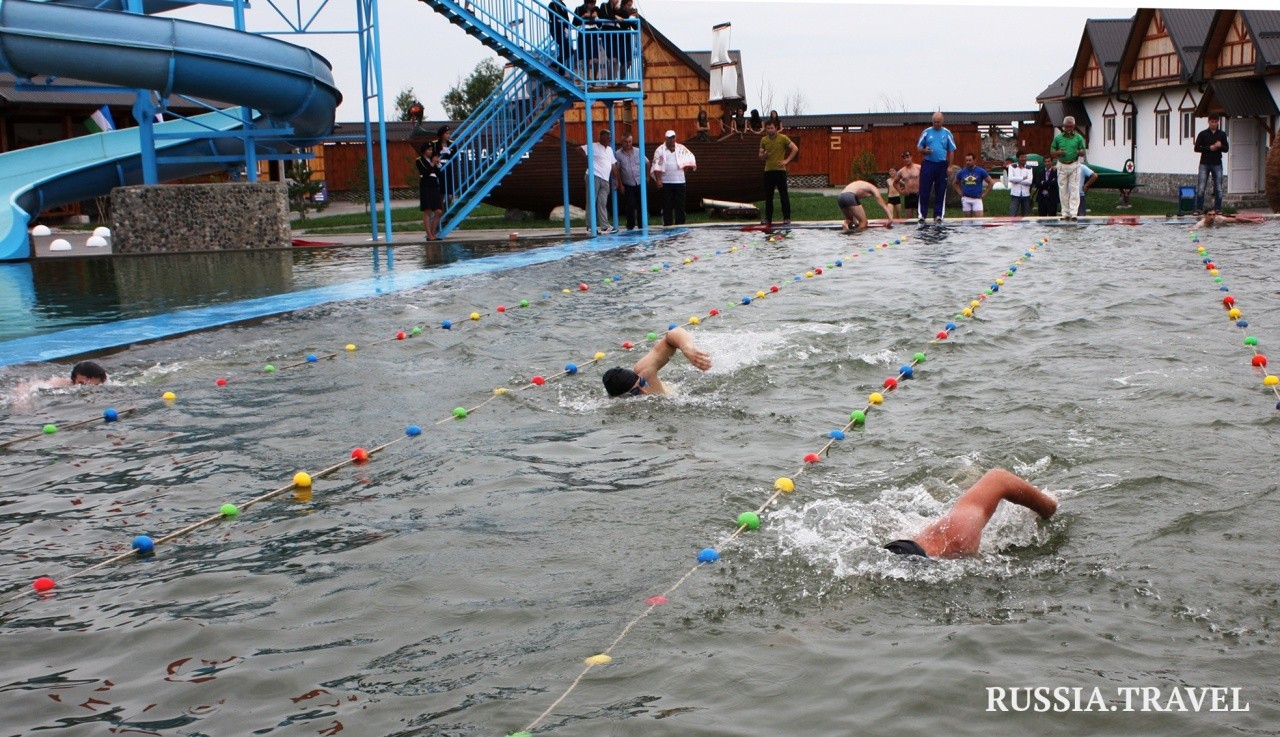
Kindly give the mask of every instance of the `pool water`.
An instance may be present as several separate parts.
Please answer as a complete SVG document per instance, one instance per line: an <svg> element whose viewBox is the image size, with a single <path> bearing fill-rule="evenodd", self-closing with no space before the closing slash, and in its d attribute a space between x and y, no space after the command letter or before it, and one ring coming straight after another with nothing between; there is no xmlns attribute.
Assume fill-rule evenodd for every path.
<svg viewBox="0 0 1280 737"><path fill-rule="evenodd" d="M363 464L317 479L311 495L289 492L138 559L70 579L43 598L24 594L1 620L0 706L6 733L102 734L105 729L161 734L503 735L527 727L555 735L1270 734L1280 716L1276 454L1280 413L1182 227L1016 227L895 230L910 241L878 250L886 235L799 230L775 244L755 235L709 229L659 244L458 279L132 347L105 359L113 384L14 396L16 385L63 367L0 368L0 439L99 415L106 406L140 408L117 423L71 428L0 450L0 597L125 551L136 534L159 536L343 460L355 449L399 440ZM934 562L890 556L880 545L913 533L991 466L1010 468L1060 497L1060 514L1043 523L1021 508L1000 509L975 560ZM1265 353L1280 337L1274 224L1205 232L1202 237ZM678 356L663 373L678 395L608 401L600 385L601 368L638 359L618 346L699 315L693 333L715 364L701 375ZM593 656L694 567L699 551L730 536L738 513L760 506L780 476L795 477L797 489L764 512L762 528L721 547L721 560L700 567L643 619L541 720ZM1115 712L989 712L989 687L1099 688ZM1123 689L1198 687L1235 687L1249 711L1124 711ZM918 350L927 360L817 465L802 462ZM1000 276L1006 283L943 342L933 336ZM296 364L308 353L333 357L267 375L262 366ZM1004 271L1045 236L1051 240L1007 278Z"/></svg>
<svg viewBox="0 0 1280 737"><path fill-rule="evenodd" d="M536 242L524 241L512 243L440 243L374 248L296 248L288 250L206 252L110 257L44 259L18 263L0 263L0 342L84 326L162 314L178 310L288 293L378 276L394 271L408 272L535 247Z"/></svg>

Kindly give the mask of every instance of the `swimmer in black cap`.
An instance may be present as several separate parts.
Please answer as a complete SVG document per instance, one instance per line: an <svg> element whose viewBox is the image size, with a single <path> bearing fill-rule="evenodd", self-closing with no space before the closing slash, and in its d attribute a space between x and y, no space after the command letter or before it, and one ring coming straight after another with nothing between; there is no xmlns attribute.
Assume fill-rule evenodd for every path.
<svg viewBox="0 0 1280 737"><path fill-rule="evenodd" d="M659 378L658 373L671 359L678 349L692 365L702 371L711 369L711 356L695 346L692 335L679 326L666 333L645 356L636 363L633 369L614 367L603 373L603 382L610 397L635 396L646 394L667 394L667 390Z"/></svg>
<svg viewBox="0 0 1280 737"><path fill-rule="evenodd" d="M1047 520L1057 511L1057 502L1055 498L1014 474L1002 469L992 469L961 495L950 511L942 517L932 522L912 539L895 540L884 547L895 554L928 557L951 558L977 555L984 527L995 512L1001 500L1025 506Z"/></svg>

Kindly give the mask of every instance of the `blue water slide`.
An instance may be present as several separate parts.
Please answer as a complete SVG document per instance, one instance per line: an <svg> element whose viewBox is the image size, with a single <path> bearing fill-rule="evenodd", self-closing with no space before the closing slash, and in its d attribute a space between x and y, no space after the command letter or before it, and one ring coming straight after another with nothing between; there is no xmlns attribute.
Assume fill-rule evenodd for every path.
<svg viewBox="0 0 1280 737"><path fill-rule="evenodd" d="M310 145L331 131L340 99L328 61L315 52L276 39L193 22L75 6L80 0L63 3L0 0L0 68L22 77L64 77L108 85L186 95L228 102L257 110L256 128L281 131L279 136L255 139L262 145L280 153ZM32 217L43 210L105 194L114 187L142 183L140 140L137 128L79 137L0 155L0 260L25 259L31 255L27 229ZM156 145L167 157L242 154L242 142L236 138L186 139L159 138ZM156 133L179 133L238 128L240 111L234 109L156 125ZM169 180L220 170L226 165L211 161L160 166L160 179ZM180 2L149 0L143 8L156 11L182 6Z"/></svg>

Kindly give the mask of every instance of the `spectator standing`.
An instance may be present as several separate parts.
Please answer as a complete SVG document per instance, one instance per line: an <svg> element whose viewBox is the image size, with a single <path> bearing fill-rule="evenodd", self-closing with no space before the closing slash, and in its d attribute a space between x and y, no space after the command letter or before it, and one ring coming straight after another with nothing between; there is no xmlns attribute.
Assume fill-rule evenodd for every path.
<svg viewBox="0 0 1280 737"><path fill-rule="evenodd" d="M1058 172L1055 160L1051 156L1045 159L1043 169L1036 187L1037 211L1039 216L1053 216L1058 212L1059 198Z"/></svg>
<svg viewBox="0 0 1280 737"><path fill-rule="evenodd" d="M1030 215L1030 196L1033 179L1033 170L1027 166L1027 154L1023 151L1018 151L1016 155L1016 161L1007 168L1010 197L1010 204L1009 215L1014 218Z"/></svg>
<svg viewBox="0 0 1280 737"><path fill-rule="evenodd" d="M1222 204L1220 182L1222 174L1222 154L1229 151L1229 144L1225 132L1220 129L1220 114L1214 113L1208 117L1208 128L1200 132L1195 139L1194 151L1201 154L1199 164L1195 206L1197 216L1204 210L1204 201L1209 177L1213 178L1214 211L1220 211Z"/></svg>
<svg viewBox="0 0 1280 737"><path fill-rule="evenodd" d="M976 166L974 154L965 154L965 166L956 173L953 185L961 196L962 210L965 218L982 216L984 211L983 201L992 186L992 180L989 174L984 168Z"/></svg>
<svg viewBox="0 0 1280 737"><path fill-rule="evenodd" d="M1087 192L1091 188L1098 178L1098 174L1096 173L1085 164L1081 163L1078 174L1080 195L1079 198L1080 202L1077 213L1078 217L1087 215L1086 200Z"/></svg>
<svg viewBox="0 0 1280 737"><path fill-rule="evenodd" d="M640 150L634 146L634 137L630 134L625 134L615 155L619 173L623 187L622 203L628 231L643 223L644 214L641 209L640 180L646 167Z"/></svg>
<svg viewBox="0 0 1280 737"><path fill-rule="evenodd" d="M420 177L419 189L420 203L426 240L431 241L438 240L437 232L441 221L444 207L439 155L428 143L422 147L420 155L414 162Z"/></svg>
<svg viewBox="0 0 1280 737"><path fill-rule="evenodd" d="M924 130L918 139L917 148L924 156L919 179L919 201L918 216L920 225L924 223L932 200L935 223L941 223L945 206L948 172L957 146L951 132L943 126L944 118L942 112L935 112L932 117L932 125Z"/></svg>
<svg viewBox="0 0 1280 737"><path fill-rule="evenodd" d="M761 139L757 158L764 160L765 214L764 224L773 224L773 193L776 188L779 193L784 224L790 224L791 210L787 185L787 172L786 168L798 153L798 147L786 136L778 133L778 127L771 119L765 122L765 134Z"/></svg>
<svg viewBox="0 0 1280 737"><path fill-rule="evenodd" d="M1050 152L1057 160L1059 195L1063 218L1069 221L1076 220L1080 202L1080 180L1078 170L1086 153L1086 140L1075 128L1075 119L1071 115L1063 118L1062 131L1053 137Z"/></svg>
<svg viewBox="0 0 1280 737"><path fill-rule="evenodd" d="M611 190L615 187L621 192L622 185L615 153L611 146L611 134L607 129L599 132L599 141L591 144L591 151L584 145L583 150L587 153L589 161L586 173L587 187L594 187L595 197L597 233L606 234L618 232L610 223L609 210L609 198ZM591 203L588 197L587 208Z"/></svg>
<svg viewBox="0 0 1280 737"><path fill-rule="evenodd" d="M557 62L567 69L571 67L572 51L571 12L563 0L549 0L548 6L550 31L557 48Z"/></svg>
<svg viewBox="0 0 1280 737"><path fill-rule="evenodd" d="M902 166L894 173L894 188L902 195L902 204L897 217L903 218L907 212L917 212L919 203L920 165L913 162L911 151L903 151L901 155Z"/></svg>
<svg viewBox="0 0 1280 737"><path fill-rule="evenodd" d="M661 196L664 226L681 225L685 223L686 214L685 210L686 178L687 172L696 171L696 158L685 146L676 142L676 134L674 130L667 130L665 136L665 142L655 150L651 172L656 185L660 190Z"/></svg>

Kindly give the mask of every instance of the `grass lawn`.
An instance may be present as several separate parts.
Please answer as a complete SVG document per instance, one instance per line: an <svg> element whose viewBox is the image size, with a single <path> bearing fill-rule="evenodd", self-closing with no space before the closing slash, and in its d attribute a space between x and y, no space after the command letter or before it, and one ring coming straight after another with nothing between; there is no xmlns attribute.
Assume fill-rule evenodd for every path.
<svg viewBox="0 0 1280 737"><path fill-rule="evenodd" d="M1131 215L1147 215L1164 216L1176 213L1177 203L1153 198L1131 197L1129 209L1117 209L1119 193L1107 190L1089 192L1087 200L1090 216ZM563 220L528 219L521 221L506 220L503 209L482 203L460 226L461 230L502 229L563 228ZM837 221L843 218L834 196L810 192L791 193L792 221ZM341 215L313 215L303 223L294 220L294 227L308 234L361 233L369 226L368 212ZM421 213L414 207L392 209L392 227L395 232L422 232ZM1009 196L1006 190L991 191L984 201L987 216L1003 216L1008 214ZM958 197L948 196L947 217L962 217ZM872 219L884 218L885 214L876 201L863 203ZM705 212L691 212L688 216L688 223L723 222L711 219ZM571 225L576 228L586 227L582 220L574 220ZM763 200L755 204L763 210Z"/></svg>

